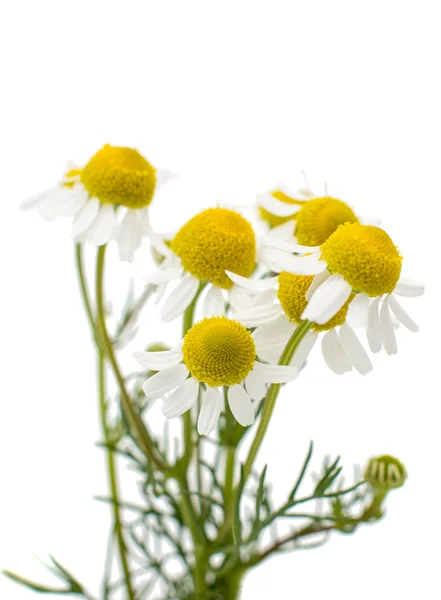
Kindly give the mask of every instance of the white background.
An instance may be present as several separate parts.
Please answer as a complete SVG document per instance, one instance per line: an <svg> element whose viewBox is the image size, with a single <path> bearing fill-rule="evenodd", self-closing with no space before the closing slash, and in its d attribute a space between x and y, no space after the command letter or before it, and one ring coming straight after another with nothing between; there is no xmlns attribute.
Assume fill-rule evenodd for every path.
<svg viewBox="0 0 441 600"><path fill-rule="evenodd" d="M78 1L16 0L2 4L0 23L3 91L1 97L1 231L2 291L0 437L0 565L49 582L33 554L45 558L50 551L95 591L100 576L108 514L91 496L105 492L102 454L93 446L99 435L94 387L95 360L76 285L68 226L45 224L34 214L18 213L19 201L56 182L68 158L84 163L104 142L137 147L156 165L168 167L182 176L153 208L154 225L171 231L201 208L220 201L246 203L279 178L290 181L300 168L364 214L378 215L405 257L403 274L427 282L427 296L405 303L422 327L418 335L400 329L398 356L375 358L375 371L366 378L353 374L339 378L327 371L317 351L303 375L281 396L260 461L269 463L270 478L283 490L293 478L310 438L316 439L317 455L341 453L350 475L352 463L363 463L370 454L389 452L402 458L410 473L406 488L391 495L385 522L362 530L352 537L334 536L323 549L278 557L247 577L243 599L258 598L367 598L440 597L439 564L440 523L439 348L440 109L439 58L441 49L437 1L232 1ZM0 578L0 598L7 600L33 598L33 594ZM149 252L145 248L136 262L141 271L150 271ZM161 331L154 325L151 340Z"/></svg>

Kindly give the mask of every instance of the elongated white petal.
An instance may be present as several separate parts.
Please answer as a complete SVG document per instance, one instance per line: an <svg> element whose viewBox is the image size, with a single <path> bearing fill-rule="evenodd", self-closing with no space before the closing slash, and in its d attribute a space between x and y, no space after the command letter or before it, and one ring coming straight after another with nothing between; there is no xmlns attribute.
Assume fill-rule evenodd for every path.
<svg viewBox="0 0 441 600"><path fill-rule="evenodd" d="M396 338L390 312L389 305L389 295L384 300L381 308L380 315L380 322L381 330L383 341L383 345L385 350L387 354L392 355L397 353L397 345Z"/></svg>
<svg viewBox="0 0 441 600"><path fill-rule="evenodd" d="M167 169L163 168L158 168L160 169L156 169L156 186L155 193L167 183L171 181L175 180L179 178L177 174Z"/></svg>
<svg viewBox="0 0 441 600"><path fill-rule="evenodd" d="M423 295L425 290L425 285L421 282L404 278L400 278L394 290L394 293L406 297L417 297Z"/></svg>
<svg viewBox="0 0 441 600"><path fill-rule="evenodd" d="M352 291L350 284L346 282L344 278L338 274L333 274L320 286L316 290L312 296L302 315L302 319L312 321L321 324L327 323L343 306L348 299Z"/></svg>
<svg viewBox="0 0 441 600"><path fill-rule="evenodd" d="M143 233L149 237L152 247L156 249L161 255L166 257L172 254L172 250L168 247L163 238L159 233L155 232L151 226L150 221L150 217L148 207L140 212L140 222Z"/></svg>
<svg viewBox="0 0 441 600"><path fill-rule="evenodd" d="M273 228L267 233L267 236L274 237L283 240L292 241L294 235L296 224L295 220L290 220L280 225Z"/></svg>
<svg viewBox="0 0 441 600"><path fill-rule="evenodd" d="M339 375L343 374L352 370L352 364L345 352L337 334L335 329L331 329L322 337L322 351L323 357L328 367L335 373Z"/></svg>
<svg viewBox="0 0 441 600"><path fill-rule="evenodd" d="M167 290L168 284L166 283L162 283L164 284L159 284L156 288L156 295L155 304L158 305L161 301L165 294Z"/></svg>
<svg viewBox="0 0 441 600"><path fill-rule="evenodd" d="M261 376L267 383L286 383L295 379L299 372L297 368L292 366L276 365L263 364L258 361L256 361L253 369L257 375Z"/></svg>
<svg viewBox="0 0 441 600"><path fill-rule="evenodd" d="M146 283L157 285L170 282L174 280L179 279L182 275L183 271L182 267L173 267L171 268L163 269L159 269L155 272L143 278Z"/></svg>
<svg viewBox="0 0 441 600"><path fill-rule="evenodd" d="M418 324L414 321L401 305L395 297L392 294L389 298L389 304L392 311L399 321L408 329L413 332L418 332L419 328Z"/></svg>
<svg viewBox="0 0 441 600"><path fill-rule="evenodd" d="M182 362L182 351L180 347L179 349L161 351L157 352L135 351L133 354L134 358L144 367L153 370L162 370L170 368Z"/></svg>
<svg viewBox="0 0 441 600"><path fill-rule="evenodd" d="M234 385L228 389L228 402L233 415L239 424L245 427L253 424L255 416L253 404L249 395L241 385Z"/></svg>
<svg viewBox="0 0 441 600"><path fill-rule="evenodd" d="M29 210L37 207L45 197L52 193L57 188L53 187L48 189L33 196L25 200L20 204L19 208L22 210Z"/></svg>
<svg viewBox="0 0 441 600"><path fill-rule="evenodd" d="M100 209L100 201L96 198L90 198L79 212L73 222L72 229L72 237L75 239L79 237L89 229L97 217Z"/></svg>
<svg viewBox="0 0 441 600"><path fill-rule="evenodd" d="M367 330L368 326L369 298L365 293L358 293L354 299L350 302L347 315L347 322L353 327L358 327L363 328Z"/></svg>
<svg viewBox="0 0 441 600"><path fill-rule="evenodd" d="M258 205L266 210L272 214L276 216L283 217L287 217L295 215L300 209L302 205L292 204L282 202L270 194L266 193L264 194L257 194L257 201Z"/></svg>
<svg viewBox="0 0 441 600"><path fill-rule="evenodd" d="M183 364L179 364L168 369L162 370L154 375L145 382L142 388L147 397L154 398L158 398L182 384L186 379L189 373L187 367Z"/></svg>
<svg viewBox="0 0 441 600"><path fill-rule="evenodd" d="M89 229L85 232L85 236L88 242L89 242L96 246L100 246L106 244L112 237L116 219L115 218L115 211L112 204L103 204L100 209L99 214Z"/></svg>
<svg viewBox="0 0 441 600"><path fill-rule="evenodd" d="M249 294L243 289L237 285L233 285L233 286L228 292L228 301L232 309L237 312L240 312L249 308L252 304L252 300Z"/></svg>
<svg viewBox="0 0 441 600"><path fill-rule="evenodd" d="M245 380L245 386L246 390L251 398L255 400L259 400L263 398L266 394L267 390L265 381L263 377L253 369L248 375Z"/></svg>
<svg viewBox="0 0 441 600"><path fill-rule="evenodd" d="M264 236L262 243L266 246L274 248L290 253L308 254L319 251L320 246L308 246L300 245L292 241L288 241L276 238L275 236Z"/></svg>
<svg viewBox="0 0 441 600"><path fill-rule="evenodd" d="M198 431L200 435L209 435L215 427L219 419L223 404L223 399L219 388L213 388L209 387L204 394L198 421Z"/></svg>
<svg viewBox="0 0 441 600"><path fill-rule="evenodd" d="M225 304L222 292L220 288L216 286L212 285L209 289L205 297L203 305L203 317L208 318L215 316L221 316L225 314Z"/></svg>
<svg viewBox="0 0 441 600"><path fill-rule="evenodd" d="M188 276L182 280L175 290L173 290L164 304L160 312L160 318L165 322L170 322L182 314L191 303L197 294L199 287L199 280L192 276Z"/></svg>
<svg viewBox="0 0 441 600"><path fill-rule="evenodd" d="M198 395L199 383L195 378L191 377L176 388L164 402L162 409L162 414L167 418L174 418L180 416L188 410L195 404Z"/></svg>
<svg viewBox="0 0 441 600"><path fill-rule="evenodd" d="M276 320L280 315L282 311L280 305L272 304L262 306L254 307L246 311L238 313L234 313L231 317L232 319L240 322L246 327L256 327Z"/></svg>
<svg viewBox="0 0 441 600"><path fill-rule="evenodd" d="M264 292L260 292L252 295L250 299L251 306L255 307L260 305L271 304L276 300L277 296L277 289L271 289Z"/></svg>
<svg viewBox="0 0 441 600"><path fill-rule="evenodd" d="M289 321L285 314L281 314L275 321L270 324L260 326L253 332L252 336L256 344L282 340L286 339L287 335L291 335L296 328L295 324Z"/></svg>
<svg viewBox="0 0 441 600"><path fill-rule="evenodd" d="M130 262L132 262L134 258L135 252L142 243L142 232L137 212L133 210L127 210L127 211L117 229L116 237L118 244L118 249L120 260Z"/></svg>
<svg viewBox="0 0 441 600"><path fill-rule="evenodd" d="M309 331L302 340L297 348L291 361L291 366L296 367L299 371L304 365L318 338L318 332Z"/></svg>
<svg viewBox="0 0 441 600"><path fill-rule="evenodd" d="M35 207L39 215L46 221L50 222L54 220L59 216L65 197L64 190L60 185L51 190L39 201Z"/></svg>
<svg viewBox="0 0 441 600"><path fill-rule="evenodd" d="M312 282L306 292L305 297L308 302L309 302L312 297L313 294L318 287L328 278L331 274L327 268L323 272L316 275L315 276Z"/></svg>
<svg viewBox="0 0 441 600"><path fill-rule="evenodd" d="M381 220L379 217L375 216L359 216L358 219L360 223L360 224L365 225L378 226L381 224Z"/></svg>
<svg viewBox="0 0 441 600"><path fill-rule="evenodd" d="M381 297L374 300L369 307L368 314L368 323L367 336L368 342L370 349L373 353L379 353L382 347L382 336L380 324L379 311L379 305Z"/></svg>
<svg viewBox="0 0 441 600"><path fill-rule="evenodd" d="M304 256L295 256L274 248L265 248L262 252L262 260L268 267L277 272L285 271L300 275L316 275L322 272L328 267L324 260L319 260L319 252Z"/></svg>
<svg viewBox="0 0 441 600"><path fill-rule="evenodd" d="M59 216L64 217L73 216L74 218L85 205L89 198L88 192L83 188L85 187L77 185L72 188L66 188L71 191L66 195L59 212Z"/></svg>
<svg viewBox="0 0 441 600"><path fill-rule="evenodd" d="M345 352L355 369L364 376L372 370L372 364L368 355L352 328L345 322L340 328L339 333L339 338Z"/></svg>
<svg viewBox="0 0 441 600"><path fill-rule="evenodd" d="M237 285L246 289L256 292L262 292L273 288L276 283L278 278L274 277L263 279L256 279L246 278L227 270L225 272L231 281Z"/></svg>

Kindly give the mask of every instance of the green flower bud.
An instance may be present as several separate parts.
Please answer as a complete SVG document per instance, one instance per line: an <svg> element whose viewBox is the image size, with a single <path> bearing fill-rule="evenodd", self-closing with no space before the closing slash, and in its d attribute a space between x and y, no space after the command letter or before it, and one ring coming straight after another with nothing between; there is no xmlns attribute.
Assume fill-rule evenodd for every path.
<svg viewBox="0 0 441 600"><path fill-rule="evenodd" d="M371 458L366 468L364 476L367 482L373 487L380 490L385 491L401 487L404 483L407 477L407 473L403 464L397 459L388 455L382 455L382 456Z"/></svg>

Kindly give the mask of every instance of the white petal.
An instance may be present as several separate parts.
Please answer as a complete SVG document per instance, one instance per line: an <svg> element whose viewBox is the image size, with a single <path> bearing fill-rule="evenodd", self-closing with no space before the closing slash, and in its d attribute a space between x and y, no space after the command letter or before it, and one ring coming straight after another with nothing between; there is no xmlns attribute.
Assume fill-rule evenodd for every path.
<svg viewBox="0 0 441 600"><path fill-rule="evenodd" d="M136 211L132 210L127 210L127 211L118 227L116 237L118 244L118 249L120 260L129 262L133 261L135 252L142 243L142 235L141 226Z"/></svg>
<svg viewBox="0 0 441 600"><path fill-rule="evenodd" d="M323 272L316 275L315 276L312 282L306 292L305 297L308 302L309 302L312 297L313 294L318 287L328 278L331 274L328 269L327 269L323 271Z"/></svg>
<svg viewBox="0 0 441 600"><path fill-rule="evenodd" d="M184 278L178 286L172 292L164 304L160 312L160 317L163 322L170 322L182 314L191 303L195 297L198 291L200 283L199 280L192 276L189 276Z"/></svg>
<svg viewBox="0 0 441 600"><path fill-rule="evenodd" d="M335 274L327 278L325 282L317 288L302 315L302 319L312 321L321 324L327 323L343 306L348 299L352 291L350 284L346 282L344 278L339 274Z"/></svg>
<svg viewBox="0 0 441 600"><path fill-rule="evenodd" d="M275 321L270 324L260 326L253 332L252 336L256 344L277 341L286 339L287 335L291 335L296 328L295 324L289 321L285 314L281 314Z"/></svg>
<svg viewBox="0 0 441 600"><path fill-rule="evenodd" d="M295 256L274 248L265 248L262 252L262 260L268 267L277 272L285 271L300 275L316 275L322 272L328 267L324 260L319 260L319 253L315 253L305 256Z"/></svg>
<svg viewBox="0 0 441 600"><path fill-rule="evenodd" d="M339 375L352 370L352 364L346 354L335 330L336 329L331 329L322 337L322 351L323 357L328 367L335 373Z"/></svg>
<svg viewBox="0 0 441 600"><path fill-rule="evenodd" d="M60 208L59 216L71 216L75 217L84 206L89 198L88 192L83 188L85 187L77 185L72 188L68 188L72 191L65 197L65 200Z"/></svg>
<svg viewBox="0 0 441 600"><path fill-rule="evenodd" d="M163 168L156 169L156 185L155 192L161 188L167 183L173 180L178 179L178 175L167 169Z"/></svg>
<svg viewBox="0 0 441 600"><path fill-rule="evenodd" d="M277 238L273 236L264 236L262 241L263 245L281 250L286 252L291 253L307 254L315 252L319 250L320 246L308 246L300 245L292 241L288 241Z"/></svg>
<svg viewBox="0 0 441 600"><path fill-rule="evenodd" d="M154 375L145 382L142 388L147 397L157 398L162 396L168 392L181 385L186 379L189 373L187 367L183 364L179 364L168 369L162 370Z"/></svg>
<svg viewBox="0 0 441 600"><path fill-rule="evenodd" d="M161 255L166 256L172 254L172 252L165 242L162 236L153 230L151 226L148 208L140 212L140 221L143 232L148 236L150 240L152 245Z"/></svg>
<svg viewBox="0 0 441 600"><path fill-rule="evenodd" d="M250 297L245 290L235 284L228 292L228 301L234 311L239 312L247 309L252 305L252 301Z"/></svg>
<svg viewBox="0 0 441 600"><path fill-rule="evenodd" d="M63 204L63 199L64 195L62 186L57 186L50 191L37 203L36 208L39 215L45 220L49 222L52 221L58 217L60 212L60 208Z"/></svg>
<svg viewBox="0 0 441 600"><path fill-rule="evenodd" d="M368 373L372 370L372 364L369 357L355 333L351 327L346 322L340 327L339 334L340 340L346 354L356 370L360 373L364 375Z"/></svg>
<svg viewBox="0 0 441 600"><path fill-rule="evenodd" d="M280 315L282 311L280 305L275 304L263 305L265 306L254 307L248 310L230 315L232 319L238 321L246 327L256 327L276 320Z"/></svg>
<svg viewBox="0 0 441 600"><path fill-rule="evenodd" d="M393 292L401 296L410 297L415 297L423 295L425 290L425 285L421 282L416 281L404 278L400 278Z"/></svg>
<svg viewBox="0 0 441 600"><path fill-rule="evenodd" d="M379 304L381 300L381 297L377 297L371 304L369 308L368 315L368 323L367 336L368 342L370 349L373 353L377 353L381 351L382 345L382 336L380 324L379 311Z"/></svg>
<svg viewBox="0 0 441 600"><path fill-rule="evenodd" d="M282 202L270 194L267 193L263 194L257 194L257 201L258 205L266 210L270 213L276 216L283 217L287 217L295 215L301 209L301 205L293 204Z"/></svg>
<svg viewBox="0 0 441 600"><path fill-rule="evenodd" d="M266 395L267 391L266 383L264 379L253 369L248 375L245 379L245 384L246 390L251 398L255 400L260 400Z"/></svg>
<svg viewBox="0 0 441 600"><path fill-rule="evenodd" d="M365 225L378 226L381 224L381 220L379 217L373 216L359 216L358 219L360 223L360 224Z"/></svg>
<svg viewBox="0 0 441 600"><path fill-rule="evenodd" d="M397 344L393 325L390 312L389 305L389 295L384 300L381 308L380 315L380 322L384 348L387 354L392 355L397 353Z"/></svg>
<svg viewBox="0 0 441 600"><path fill-rule="evenodd" d="M295 220L290 220L280 225L273 228L267 233L267 236L274 237L283 240L292 241L294 235L296 224Z"/></svg>
<svg viewBox="0 0 441 600"><path fill-rule="evenodd" d="M90 198L84 206L79 212L73 222L72 229L72 238L78 238L85 232L89 229L97 217L100 209L100 201L96 198Z"/></svg>
<svg viewBox="0 0 441 600"><path fill-rule="evenodd" d="M156 288L156 295L155 304L158 305L164 296L167 290L168 285L169 284L165 283L163 284L159 284Z"/></svg>
<svg viewBox="0 0 441 600"><path fill-rule="evenodd" d="M25 200L21 203L19 208L22 210L29 210L37 207L40 202L47 196L52 193L56 189L58 189L58 186L44 191L37 194Z"/></svg>
<svg viewBox="0 0 441 600"><path fill-rule="evenodd" d="M174 418L180 416L192 407L195 403L198 397L199 383L195 378L190 377L169 395L164 402L162 409L162 414L167 418Z"/></svg>
<svg viewBox="0 0 441 600"><path fill-rule="evenodd" d="M207 435L211 433L219 419L223 404L223 400L222 395L219 389L208 387L203 397L202 404L198 420L198 433L201 435Z"/></svg>
<svg viewBox="0 0 441 600"><path fill-rule="evenodd" d="M278 277L274 277L263 279L256 279L246 278L227 270L225 272L231 281L239 286L252 291L257 292L261 291L262 292L273 288L277 281Z"/></svg>
<svg viewBox="0 0 441 600"><path fill-rule="evenodd" d="M393 295L389 297L389 304L392 311L399 321L408 329L413 332L418 332L419 328L418 324L413 320Z"/></svg>
<svg viewBox="0 0 441 600"><path fill-rule="evenodd" d="M262 377L266 383L286 383L295 379L299 372L297 368L292 366L263 364L258 361L256 361L253 369L255 373Z"/></svg>
<svg viewBox="0 0 441 600"><path fill-rule="evenodd" d="M215 316L221 316L225 314L225 304L222 292L220 288L216 286L211 285L205 297L203 305L203 317L208 318Z"/></svg>
<svg viewBox="0 0 441 600"><path fill-rule="evenodd" d="M240 385L234 385L228 389L228 402L233 415L239 424L245 427L246 426L253 424L255 415L254 414L254 408L250 397L243 387Z"/></svg>
<svg viewBox="0 0 441 600"><path fill-rule="evenodd" d="M264 292L256 293L250 298L251 306L255 306L269 304L274 303L277 297L277 290L272 289Z"/></svg>
<svg viewBox="0 0 441 600"><path fill-rule="evenodd" d="M180 346L178 349L161 351L155 352L137 351L133 353L134 358L144 367L149 369L158 371L172 367L182 362L182 351Z"/></svg>
<svg viewBox="0 0 441 600"><path fill-rule="evenodd" d="M350 302L349 306L346 321L353 327L358 327L363 328L367 330L368 326L369 298L365 293L360 293Z"/></svg>
<svg viewBox="0 0 441 600"><path fill-rule="evenodd" d="M103 204L96 219L91 226L85 233L86 240L96 246L100 246L106 244L112 237L116 219L115 218L115 210L112 204Z"/></svg>
<svg viewBox="0 0 441 600"><path fill-rule="evenodd" d="M299 371L304 365L318 338L318 332L309 331L302 340L299 345L295 352L293 357L290 363L291 366L296 367Z"/></svg>
<svg viewBox="0 0 441 600"><path fill-rule="evenodd" d="M183 271L182 267L171 267L173 268L162 269L160 268L155 272L143 278L146 283L157 285L170 282L179 279L182 275Z"/></svg>

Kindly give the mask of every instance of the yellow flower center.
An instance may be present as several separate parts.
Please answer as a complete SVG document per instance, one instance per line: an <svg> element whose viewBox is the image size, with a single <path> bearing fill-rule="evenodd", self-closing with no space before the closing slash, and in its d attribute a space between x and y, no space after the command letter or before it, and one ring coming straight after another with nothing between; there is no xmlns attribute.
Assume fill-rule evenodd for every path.
<svg viewBox="0 0 441 600"><path fill-rule="evenodd" d="M256 244L253 230L249 222L236 212L228 209L218 208L211 208L200 213L187 222L177 233L172 243L172 249L181 259L184 269L202 281L211 281L214 285L227 289L231 288L233 284L224 271L229 270L247 278L253 272L255 265Z"/></svg>
<svg viewBox="0 0 441 600"><path fill-rule="evenodd" d="M307 202L296 215L296 229L295 234L299 244L303 245L312 246L320 245L325 242L330 235L338 228L338 226L347 222L358 223L358 219L350 207L342 201L331 197L314 198Z"/></svg>
<svg viewBox="0 0 441 600"><path fill-rule="evenodd" d="M277 216L269 212L265 209L263 207L259 207L259 212L261 219L267 222L271 227L275 227L284 223L288 221L296 218L297 214L287 217L283 217ZM290 197L280 190L272 191L272 196L278 200L284 203L288 204L299 205L305 204L306 201L292 198Z"/></svg>
<svg viewBox="0 0 441 600"><path fill-rule="evenodd" d="M356 292L363 292L372 297L393 292L400 276L402 263L402 257L389 236L385 231L377 227L350 223L340 226L321 247L323 257L327 263L330 273L340 273Z"/></svg>
<svg viewBox="0 0 441 600"><path fill-rule="evenodd" d="M281 272L278 279L279 284L278 295L281 305L285 313L292 322L299 323L301 320L301 316L307 305L305 295L314 278L313 276L302 276L293 274L286 272ZM323 325L314 324L313 330L318 332L328 330L344 323L345 321L349 305L355 295L352 294L348 300L343 306L328 322Z"/></svg>
<svg viewBox="0 0 441 600"><path fill-rule="evenodd" d="M249 373L254 365L256 352L254 341L249 331L238 322L222 317L214 317L204 319L192 327L185 336L182 350L184 362L191 373L196 379L212 387L225 385L230 386L240 383Z"/></svg>
<svg viewBox="0 0 441 600"><path fill-rule="evenodd" d="M90 195L96 197L103 203L120 204L132 209L138 209L148 206L152 200L156 184L156 170L138 151L134 149L104 145L89 161L81 172L81 181Z"/></svg>
<svg viewBox="0 0 441 600"><path fill-rule="evenodd" d="M367 482L372 486L376 488L385 489L399 488L403 485L407 477L407 473L403 464L397 459L389 455L383 455L376 458L372 458L368 464L364 475Z"/></svg>
<svg viewBox="0 0 441 600"><path fill-rule="evenodd" d="M64 178L67 179L79 176L80 175L82 170L78 168L74 168L69 170L65 173ZM70 188L74 186L77 181L73 180L74 181L63 181L63 186L68 187Z"/></svg>

